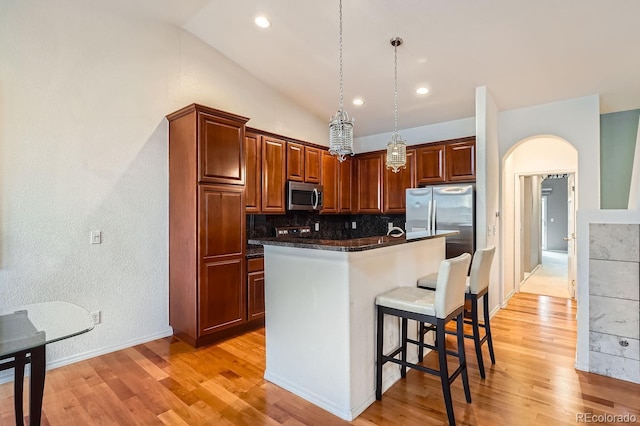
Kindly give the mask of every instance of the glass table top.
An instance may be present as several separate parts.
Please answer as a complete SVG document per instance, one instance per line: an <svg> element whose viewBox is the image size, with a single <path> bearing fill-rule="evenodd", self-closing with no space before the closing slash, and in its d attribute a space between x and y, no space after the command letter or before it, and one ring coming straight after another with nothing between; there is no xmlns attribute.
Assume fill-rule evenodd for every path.
<svg viewBox="0 0 640 426"><path fill-rule="evenodd" d="M40 345L54 342L87 332L94 328L94 322L90 313L83 308L68 302L54 301L4 308L0 308L0 357L21 351L30 349Z"/></svg>

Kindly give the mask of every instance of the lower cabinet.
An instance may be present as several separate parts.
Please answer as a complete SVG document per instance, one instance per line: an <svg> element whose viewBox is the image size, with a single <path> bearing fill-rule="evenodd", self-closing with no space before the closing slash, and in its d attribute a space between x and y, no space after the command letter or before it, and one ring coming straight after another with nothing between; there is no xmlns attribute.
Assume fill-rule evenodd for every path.
<svg viewBox="0 0 640 426"><path fill-rule="evenodd" d="M247 317L248 321L251 321L264 319L265 311L264 288L264 258L252 258L247 260Z"/></svg>

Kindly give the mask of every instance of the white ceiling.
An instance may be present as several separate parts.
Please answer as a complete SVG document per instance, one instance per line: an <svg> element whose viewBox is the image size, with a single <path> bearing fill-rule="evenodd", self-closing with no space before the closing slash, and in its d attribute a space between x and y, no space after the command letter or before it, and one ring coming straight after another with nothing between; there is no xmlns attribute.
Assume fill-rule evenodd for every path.
<svg viewBox="0 0 640 426"><path fill-rule="evenodd" d="M600 93L602 113L640 108L640 0L343 0L345 109L356 119L355 136L364 136L393 130L393 48L388 41L393 37L401 36L405 43L398 48L399 129L471 117L475 115L475 87L486 85L492 93L499 109L505 110ZM338 108L338 0L112 0L107 7L144 17L170 22L189 31L271 86L284 93L302 107L326 121ZM272 20L272 27L264 31L253 24L256 14L265 14ZM415 88L424 84L432 91L427 95L416 95ZM367 103L361 107L352 106L351 99L362 96Z"/></svg>

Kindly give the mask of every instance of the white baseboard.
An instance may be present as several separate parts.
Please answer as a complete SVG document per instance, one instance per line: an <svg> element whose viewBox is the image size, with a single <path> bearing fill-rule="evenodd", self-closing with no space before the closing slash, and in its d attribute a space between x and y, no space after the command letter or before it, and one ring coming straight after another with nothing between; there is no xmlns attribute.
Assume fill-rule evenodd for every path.
<svg viewBox="0 0 640 426"><path fill-rule="evenodd" d="M161 332L134 339L111 346L97 349L68 357L52 361L47 363L46 370L50 370L106 354L158 339L170 336L173 334L173 328L169 327ZM14 380L13 370L10 369L0 374L0 385ZM25 369L25 376L30 376L30 369L28 364Z"/></svg>

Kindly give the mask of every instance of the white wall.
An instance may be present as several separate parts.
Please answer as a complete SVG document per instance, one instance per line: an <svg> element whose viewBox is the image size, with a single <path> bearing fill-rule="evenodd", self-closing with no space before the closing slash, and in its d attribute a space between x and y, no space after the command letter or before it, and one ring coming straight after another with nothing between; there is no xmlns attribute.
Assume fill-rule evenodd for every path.
<svg viewBox="0 0 640 426"><path fill-rule="evenodd" d="M578 170L583 172L576 172L576 205L578 209L594 209L599 207L600 168L599 153L600 132L599 97L595 95L585 97L501 112L499 116L500 131L499 135L500 153L503 168L502 179L503 254L503 269L502 273L503 297L507 298L515 289L513 262L518 250L514 243L516 224L514 220L513 198L517 191L512 180L516 174L531 174L539 172ZM577 232L576 237L577 251L583 250L581 236ZM532 146L526 142L531 139L536 140ZM571 149L569 143L577 153L577 160Z"/></svg>
<svg viewBox="0 0 640 426"><path fill-rule="evenodd" d="M487 86L476 88L476 220L476 242L477 248L495 246L496 250L492 267L489 294L489 302L491 311L497 310L500 302L500 267L501 251L499 218L496 213L500 211L499 203L500 187L500 164L498 134L498 123L499 111L491 93Z"/></svg>
<svg viewBox="0 0 640 426"><path fill-rule="evenodd" d="M408 145L414 145L464 137L475 135L476 130L475 125L475 116L469 118L405 129L400 129L399 132ZM368 152L386 149L387 143L390 141L393 131L390 132L355 138L354 141L354 152L359 153ZM390 128L394 127L392 121L390 121ZM355 125L357 128L357 120Z"/></svg>
<svg viewBox="0 0 640 426"><path fill-rule="evenodd" d="M61 299L101 312L103 323L88 333L48 347L49 365L57 365L169 334L168 315L168 127L165 115L194 102L250 117L250 126L317 143L326 143L327 123L306 113L196 38L175 27L96 11L78 1L42 1L25 0L0 2L0 204L0 302L3 306ZM103 231L103 244L89 245L91 229Z"/></svg>
<svg viewBox="0 0 640 426"><path fill-rule="evenodd" d="M584 172L579 176L578 187L580 203L580 208L591 209L599 208L600 169L599 152L600 130L599 99L598 95L584 97L524 108L500 112L500 131L499 135L500 155L504 160L506 154L522 141L535 136L553 135L570 142L578 152L578 169ZM554 156L546 155L547 159L552 160Z"/></svg>

